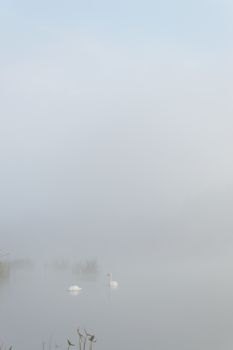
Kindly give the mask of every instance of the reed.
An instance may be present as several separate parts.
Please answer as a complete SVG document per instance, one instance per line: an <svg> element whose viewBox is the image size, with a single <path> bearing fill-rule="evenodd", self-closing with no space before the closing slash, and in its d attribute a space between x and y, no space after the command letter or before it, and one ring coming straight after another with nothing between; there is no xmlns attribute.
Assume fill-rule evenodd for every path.
<svg viewBox="0 0 233 350"><path fill-rule="evenodd" d="M74 342L68 338L67 339L67 350L72 350L70 349L74 348L78 350L86 350L86 346L88 346L88 350L93 350L93 344L97 341L95 335L88 332L84 329L84 333L83 331L82 333L78 327L77 332L76 342ZM46 342L42 342L42 350L46 350L46 348L50 350L52 349L52 344L50 340L46 347ZM0 350L13 350L12 346L9 347L4 344L0 344ZM55 348L55 349L60 348L56 343Z"/></svg>
<svg viewBox="0 0 233 350"><path fill-rule="evenodd" d="M84 329L84 332L81 332L79 328L77 330L78 339L77 337L77 343L73 343L70 339L67 339L67 350L70 350L71 347L75 347L79 350L85 350L87 344L89 350L93 350L93 344L97 341L95 335L88 332Z"/></svg>

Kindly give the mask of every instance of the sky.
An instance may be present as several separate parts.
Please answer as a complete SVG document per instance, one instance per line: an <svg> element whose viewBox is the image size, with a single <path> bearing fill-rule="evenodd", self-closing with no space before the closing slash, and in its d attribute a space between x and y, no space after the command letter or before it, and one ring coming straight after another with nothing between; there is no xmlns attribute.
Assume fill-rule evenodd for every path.
<svg viewBox="0 0 233 350"><path fill-rule="evenodd" d="M233 5L229 0L163 1L73 1L0 1L0 128L1 196L0 200L2 231L16 230L23 231L27 225L33 230L42 222L58 222L63 228L80 226L82 230L115 233L155 231L158 221L181 215L187 204L214 193L224 192L232 186L233 167L232 160L232 63Z"/></svg>
<svg viewBox="0 0 233 350"><path fill-rule="evenodd" d="M6 46L13 48L20 41L21 52L26 49L30 51L29 43L34 47L43 46L72 33L75 35L87 33L92 37L96 37L100 40L110 40L114 45L117 41L120 45L128 43L132 48L139 43L147 42L151 44L157 40L163 42L173 43L204 50L224 48L231 46L232 24L232 4L229 0L180 1L134 1L128 0L115 2L103 1L88 1L84 2L71 0L68 4L64 1L42 1L38 2L24 1L20 2L14 1L1 1L1 35Z"/></svg>

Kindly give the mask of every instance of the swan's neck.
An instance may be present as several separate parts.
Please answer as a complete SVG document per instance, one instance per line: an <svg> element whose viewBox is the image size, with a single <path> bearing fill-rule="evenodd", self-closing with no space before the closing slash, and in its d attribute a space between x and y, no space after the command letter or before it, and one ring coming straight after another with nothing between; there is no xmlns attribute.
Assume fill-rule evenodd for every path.
<svg viewBox="0 0 233 350"><path fill-rule="evenodd" d="M109 273L109 277L111 283L112 281L112 273Z"/></svg>

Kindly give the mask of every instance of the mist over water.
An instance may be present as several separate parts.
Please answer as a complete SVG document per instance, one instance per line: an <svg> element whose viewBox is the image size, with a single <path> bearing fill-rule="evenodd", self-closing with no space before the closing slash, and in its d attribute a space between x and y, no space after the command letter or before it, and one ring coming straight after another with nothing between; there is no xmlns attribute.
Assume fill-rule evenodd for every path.
<svg viewBox="0 0 233 350"><path fill-rule="evenodd" d="M66 338L76 339L76 327L87 328L95 333L97 337L96 349L142 348L177 349L218 349L222 346L227 349L231 348L232 340L232 303L233 281L231 218L227 214L227 207L230 211L231 195L230 190L226 192L219 192L191 201L176 217L171 216L158 222L151 230L142 231L140 226L136 228L133 222L128 232L102 231L81 230L79 226L58 224L44 223L35 227L25 225L23 232L13 230L3 237L2 241L8 249L11 241L12 250L11 255L2 259L0 270L1 321L2 327L1 342L17 345L17 349L41 349L45 346L65 348ZM115 290L108 289L106 273L112 271L120 286ZM67 292L67 287L75 283L82 287L82 291L75 297ZM14 234L16 241L11 240Z"/></svg>

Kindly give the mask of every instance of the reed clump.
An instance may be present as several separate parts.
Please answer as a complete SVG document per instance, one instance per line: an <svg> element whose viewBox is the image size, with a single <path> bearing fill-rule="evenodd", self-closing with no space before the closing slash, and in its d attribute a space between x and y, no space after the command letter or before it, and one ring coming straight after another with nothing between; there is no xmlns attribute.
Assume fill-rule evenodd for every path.
<svg viewBox="0 0 233 350"><path fill-rule="evenodd" d="M79 350L85 350L86 348L86 346L88 346L88 350L92 350L93 348L93 344L97 341L95 335L88 332L84 329L84 332L81 332L79 328L77 330L78 340L77 338L77 343L72 342L70 339L67 339L67 346L68 344L67 350L68 350L72 347L76 347Z"/></svg>
<svg viewBox="0 0 233 350"><path fill-rule="evenodd" d="M71 350L71 348L74 348L78 350L93 350L93 345L97 340L94 334L92 334L88 332L84 329L82 333L78 327L77 332L76 342L67 338L67 350ZM44 341L42 345L43 350L47 349L52 350L53 347L51 341L47 345ZM9 347L3 344L1 345L0 346L0 350L13 350L12 346ZM56 343L55 348L55 349L60 348Z"/></svg>

